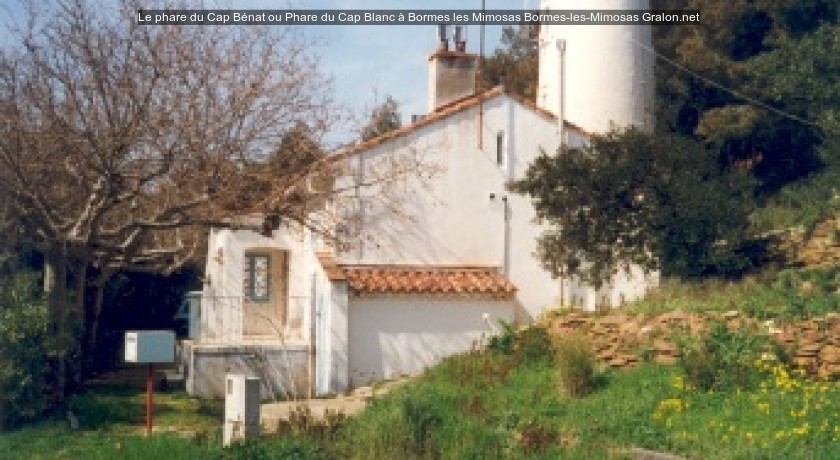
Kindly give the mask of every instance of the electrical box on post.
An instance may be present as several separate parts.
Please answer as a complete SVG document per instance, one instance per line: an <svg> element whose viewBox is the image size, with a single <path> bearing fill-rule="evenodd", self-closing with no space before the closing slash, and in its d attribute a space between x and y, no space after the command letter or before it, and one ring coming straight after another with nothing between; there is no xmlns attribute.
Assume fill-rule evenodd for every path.
<svg viewBox="0 0 840 460"><path fill-rule="evenodd" d="M250 377L240 374L227 374L225 380L225 412L223 432L223 445L228 446L235 442L258 436L260 432L260 382L258 378Z"/></svg>
<svg viewBox="0 0 840 460"><path fill-rule="evenodd" d="M125 334L125 362L130 363L142 363L146 364L161 363L172 363L175 359L175 335L174 331L162 331L127 331Z"/></svg>

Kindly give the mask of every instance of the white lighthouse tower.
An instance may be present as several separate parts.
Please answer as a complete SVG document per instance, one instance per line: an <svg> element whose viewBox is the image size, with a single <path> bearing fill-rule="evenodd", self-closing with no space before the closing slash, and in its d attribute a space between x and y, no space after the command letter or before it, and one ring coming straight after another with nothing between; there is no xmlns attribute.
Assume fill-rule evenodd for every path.
<svg viewBox="0 0 840 460"><path fill-rule="evenodd" d="M603 133L609 130L612 123L621 127L633 126L652 131L653 92L654 85L651 24L612 25L542 24L539 40L539 84L536 103L560 118L593 133ZM608 10L613 13L638 14L649 8L649 0L541 0L541 10Z"/></svg>
<svg viewBox="0 0 840 460"><path fill-rule="evenodd" d="M539 78L536 104L556 115L562 131L569 123L582 129L584 136L564 136L564 142L571 147L580 147L589 133L600 134L607 132L614 126L620 128L634 126L647 131L653 131L654 58L652 52L652 32L650 24L545 24L541 26L539 41ZM597 290L575 278L561 281L572 304L591 311L600 305L616 306L643 296L648 289L658 284L658 272L646 273L640 266L628 265L616 273L607 283ZM649 0L541 0L541 10L572 10L601 11L605 14L640 15L649 8Z"/></svg>

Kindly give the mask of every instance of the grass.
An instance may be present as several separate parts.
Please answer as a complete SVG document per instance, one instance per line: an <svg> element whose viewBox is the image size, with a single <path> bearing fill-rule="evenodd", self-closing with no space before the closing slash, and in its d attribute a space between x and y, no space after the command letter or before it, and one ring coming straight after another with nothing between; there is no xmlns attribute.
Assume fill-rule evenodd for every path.
<svg viewBox="0 0 840 460"><path fill-rule="evenodd" d="M183 391L155 393L155 429L167 431L146 440L144 433L145 411L145 391L120 384L92 386L71 401L70 406L80 420L81 430L71 430L67 421L61 417L25 427L0 435L0 450L5 458L47 459L60 458L64 459L163 458L170 460L204 457L219 452L220 428L223 407L221 402L198 400L187 396Z"/></svg>
<svg viewBox="0 0 840 460"><path fill-rule="evenodd" d="M374 400L364 412L346 422L333 438L324 438L312 434L272 436L230 450L220 448L218 406L208 407L179 393L158 396L164 409L155 425L207 430L202 437L181 437L174 433L158 434L147 440L140 434L142 422L136 417L142 396L125 388L85 395L81 411L87 410L88 421L82 431L69 431L66 422L50 421L0 435L0 450L6 458L46 459L59 458L109 459L276 458L327 459L409 458L458 458L592 459L626 457L633 446L681 454L696 458L840 458L840 412L837 404L840 388L836 383L804 381L773 362L766 364L765 379L757 389L705 392L690 388L679 368L646 364L625 372L603 371L594 392L579 398L568 397L559 389L556 368L547 360L514 363L516 357L487 352L449 358L414 381ZM101 418L89 418L101 412Z"/></svg>
<svg viewBox="0 0 840 460"><path fill-rule="evenodd" d="M166 429L150 439L143 438L144 396L142 389L117 385L97 387L75 399L71 406L81 419L82 431L71 431L63 419L47 421L0 435L2 458L53 459L167 458L266 459L470 458L591 459L628 457L632 446L670 452L694 458L840 458L840 383L805 381L777 363L755 362L761 383L749 388L718 388L712 392L694 389L681 369L644 363L634 370L618 372L598 369L593 390L581 397L572 397L561 389L557 359L550 349L552 341L538 333L517 334L512 328L489 350L448 358L413 381L373 400L360 415L336 424L333 431L309 422L279 435L268 436L233 449L221 449L222 403L195 400L180 392L157 392L155 426ZM639 312L738 310L759 317L805 317L840 310L840 268L832 270L789 270L752 276L737 283L715 280L693 283L667 281L658 294L627 307Z"/></svg>
<svg viewBox="0 0 840 460"><path fill-rule="evenodd" d="M736 281L714 278L710 278L699 281L686 281L671 279L664 280L660 288L643 299L632 303L626 307L627 311L651 315L677 310L689 312L724 311L736 310L760 319L783 318L804 318L822 315L834 311L840 311L840 266L833 269L791 269L753 274Z"/></svg>
<svg viewBox="0 0 840 460"><path fill-rule="evenodd" d="M777 363L765 362L756 364L766 371L766 377L759 388L751 391L701 392L687 385L680 375L673 376L671 394L660 401L652 416L655 423L665 428L675 450L696 456L739 458L758 458L771 456L781 458L840 458L840 416L837 404L840 388L836 383L818 382L803 379Z"/></svg>
<svg viewBox="0 0 840 460"><path fill-rule="evenodd" d="M68 430L66 422L50 421L26 428L0 436L0 450L7 459L116 459L149 459L164 458L173 460L203 458L217 450L174 435L160 435L147 439L137 434L132 435L111 433L95 430L86 430L78 432Z"/></svg>
<svg viewBox="0 0 840 460"><path fill-rule="evenodd" d="M70 405L74 413L78 414L81 426L86 429L122 433L136 432L138 427L145 423L145 391L125 384L112 384L89 387L84 394L75 396ZM154 422L156 426L165 427L173 431L184 431L191 434L217 428L222 417L223 405L221 401L191 399L183 390L168 392L156 392L154 396Z"/></svg>
<svg viewBox="0 0 840 460"><path fill-rule="evenodd" d="M478 393L458 373L452 374L444 366L438 367L414 385L387 396L350 423L344 434L351 440L341 458L564 458L595 459L626 456L632 446L677 453L695 458L840 458L840 416L836 400L840 394L837 384L807 382L787 375L777 381L777 374L771 374L765 385L754 391L701 392L687 387L678 368L645 364L632 371L610 373L600 388L584 398L565 398L557 389L554 370L546 365L516 368L505 380ZM426 444L419 446L406 440L412 440L412 423L403 412L407 401L423 401L437 420L425 434Z"/></svg>
<svg viewBox="0 0 840 460"><path fill-rule="evenodd" d="M834 163L809 177L786 186L755 211L751 217L752 226L757 233L771 232L801 225L807 232L823 219L840 212L840 200L837 185L840 181L840 165Z"/></svg>

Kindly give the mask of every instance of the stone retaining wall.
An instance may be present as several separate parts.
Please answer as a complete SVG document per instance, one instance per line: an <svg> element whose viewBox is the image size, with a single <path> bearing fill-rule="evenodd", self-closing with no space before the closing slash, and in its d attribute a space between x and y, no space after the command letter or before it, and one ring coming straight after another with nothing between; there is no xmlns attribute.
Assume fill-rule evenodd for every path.
<svg viewBox="0 0 840 460"><path fill-rule="evenodd" d="M646 358L664 364L675 364L681 355L676 342L680 336L687 334L697 336L708 331L711 323L718 321L723 322L732 329L750 327L768 334L785 347L793 358L793 364L815 377L836 379L840 374L840 314L832 313L805 321L778 323L770 321L764 323L735 311L729 312L691 313L675 311L649 317L640 314L612 313L603 315L569 312L543 320L542 324L553 334L583 333L592 339L598 358L613 368L630 368Z"/></svg>

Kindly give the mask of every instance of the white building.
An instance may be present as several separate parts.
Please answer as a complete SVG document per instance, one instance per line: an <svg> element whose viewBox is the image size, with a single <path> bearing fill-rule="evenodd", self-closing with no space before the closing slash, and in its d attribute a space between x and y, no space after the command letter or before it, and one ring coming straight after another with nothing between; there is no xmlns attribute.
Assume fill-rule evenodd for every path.
<svg viewBox="0 0 840 460"><path fill-rule="evenodd" d="M468 349L493 331L499 319L528 322L549 308L571 304L590 311L601 305L615 306L642 295L658 278L633 268L598 290L571 279L553 279L535 257L536 239L543 229L533 222L534 212L528 198L506 192L505 183L521 176L540 151L556 152L561 142L575 147L585 143L589 133L608 131L611 125L651 127L653 60L643 47L651 45L650 25L543 25L539 41L539 88L536 102L522 100L499 87L475 93L477 55L466 52L464 42L446 43L429 56L429 114L405 127L345 150L360 167L381 157L417 150L443 168L431 180L430 189L417 190L403 206L415 219L406 219L373 210L363 216L352 250L338 254L302 228L282 227L267 237L248 231L215 230L211 234L198 337L185 343L189 392L204 396L221 396L224 372L233 371L255 374L265 381L264 395L276 395L338 392L370 381L419 372L442 357ZM590 9L646 9L648 1L604 0L586 3ZM544 9L574 9L572 1L543 1Z"/></svg>

